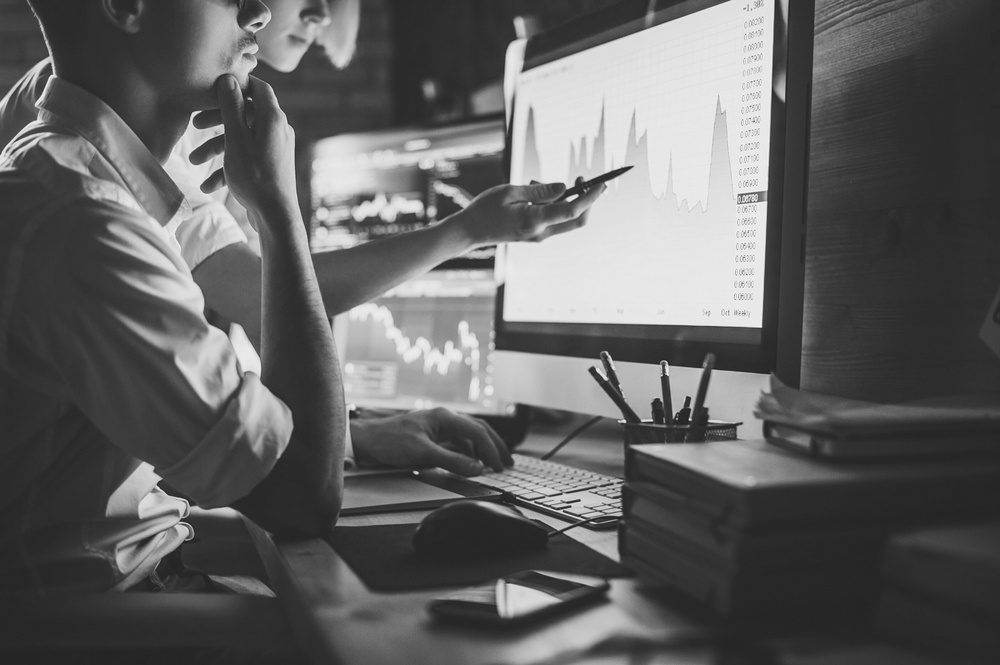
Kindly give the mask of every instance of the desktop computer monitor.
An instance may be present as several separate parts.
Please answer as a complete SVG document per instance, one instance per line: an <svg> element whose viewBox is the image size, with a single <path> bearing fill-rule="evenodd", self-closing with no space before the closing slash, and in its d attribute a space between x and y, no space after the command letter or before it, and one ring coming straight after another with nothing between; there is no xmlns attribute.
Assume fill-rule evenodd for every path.
<svg viewBox="0 0 1000 665"><path fill-rule="evenodd" d="M428 226L464 208L472 198L492 186L506 181L507 175L504 168L505 130L503 118L498 116L434 127L411 127L343 134L317 141L313 146L311 182L310 246L313 253L340 249ZM456 261L448 262L447 267L484 268L493 266L494 247L473 250Z"/></svg>
<svg viewBox="0 0 1000 665"><path fill-rule="evenodd" d="M515 405L497 398L493 385L494 363L493 319L496 285L492 269L439 269L409 280L375 299L334 318L334 333L343 366L345 396L348 402L367 408L397 411L444 406L463 413L497 418L514 417Z"/></svg>
<svg viewBox="0 0 1000 665"><path fill-rule="evenodd" d="M630 164L632 170L609 184L582 229L535 244L507 244L496 258L500 286L496 323L498 393L508 400L621 418L621 414L587 372L605 350L615 359L626 397L641 416L649 418L649 401L660 394L658 362L670 363L674 408L695 391L706 352L717 356L706 403L713 419L738 420L751 427L753 404L773 371L787 384L798 385L802 319L805 188L814 9L810 0L690 0L652 4L639 0L621 3L528 39L522 68L515 72L508 142L511 182L558 181L569 183Z"/></svg>

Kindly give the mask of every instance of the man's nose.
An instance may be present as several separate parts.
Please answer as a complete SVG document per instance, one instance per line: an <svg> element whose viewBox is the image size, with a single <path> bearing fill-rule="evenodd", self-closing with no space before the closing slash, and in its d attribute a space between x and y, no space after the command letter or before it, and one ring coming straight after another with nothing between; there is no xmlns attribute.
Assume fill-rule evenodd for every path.
<svg viewBox="0 0 1000 665"><path fill-rule="evenodd" d="M244 8L239 15L239 19L241 27L250 32L255 33L266 26L271 21L271 13L267 6L260 0L248 0Z"/></svg>

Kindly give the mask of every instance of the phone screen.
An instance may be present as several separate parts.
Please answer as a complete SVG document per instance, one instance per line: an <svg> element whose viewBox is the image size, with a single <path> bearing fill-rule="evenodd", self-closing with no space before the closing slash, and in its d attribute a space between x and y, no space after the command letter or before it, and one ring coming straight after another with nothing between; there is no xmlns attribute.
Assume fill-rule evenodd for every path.
<svg viewBox="0 0 1000 665"><path fill-rule="evenodd" d="M484 622L501 625L523 622L532 618L545 616L605 593L609 587L607 581L601 578L530 570L512 574L501 578L492 583L465 589L431 601L427 608L438 617Z"/></svg>

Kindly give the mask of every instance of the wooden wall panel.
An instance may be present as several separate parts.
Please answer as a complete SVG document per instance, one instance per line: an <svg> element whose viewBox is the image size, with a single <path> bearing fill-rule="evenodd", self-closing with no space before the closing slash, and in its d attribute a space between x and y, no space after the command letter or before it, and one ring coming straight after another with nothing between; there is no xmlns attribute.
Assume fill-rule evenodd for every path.
<svg viewBox="0 0 1000 665"><path fill-rule="evenodd" d="M803 388L859 398L897 400L947 393L983 391L1000 393L1000 361L978 338L979 329L1000 284L1000 219L996 199L999 189L995 167L997 30L990 0L894 0L817 0L802 377Z"/></svg>

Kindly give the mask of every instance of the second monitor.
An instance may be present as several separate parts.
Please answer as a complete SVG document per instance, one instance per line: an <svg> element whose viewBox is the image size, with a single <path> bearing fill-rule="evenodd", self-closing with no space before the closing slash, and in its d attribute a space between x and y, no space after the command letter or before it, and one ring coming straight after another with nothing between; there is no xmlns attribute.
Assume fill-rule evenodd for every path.
<svg viewBox="0 0 1000 665"><path fill-rule="evenodd" d="M511 420L521 419L514 405L496 398L493 383L494 361L493 319L496 289L493 267L495 248L477 249L393 288L386 294L335 318L334 330L344 370L346 400L364 408L396 411L444 406L463 413L489 417L502 431L511 431ZM314 253L338 250L427 227L464 208L476 195L507 180L503 165L505 138L503 119L497 116L433 127L411 127L344 134L318 141L313 150L311 185L310 244Z"/></svg>
<svg viewBox="0 0 1000 665"><path fill-rule="evenodd" d="M492 117L437 127L412 127L344 134L318 141L313 148L311 186L310 244L314 253L344 248L429 226L466 207L472 198L488 188L506 181L503 162L505 136L502 117ZM468 253L457 263L453 261L448 265L475 268L491 266L495 248L482 248Z"/></svg>

